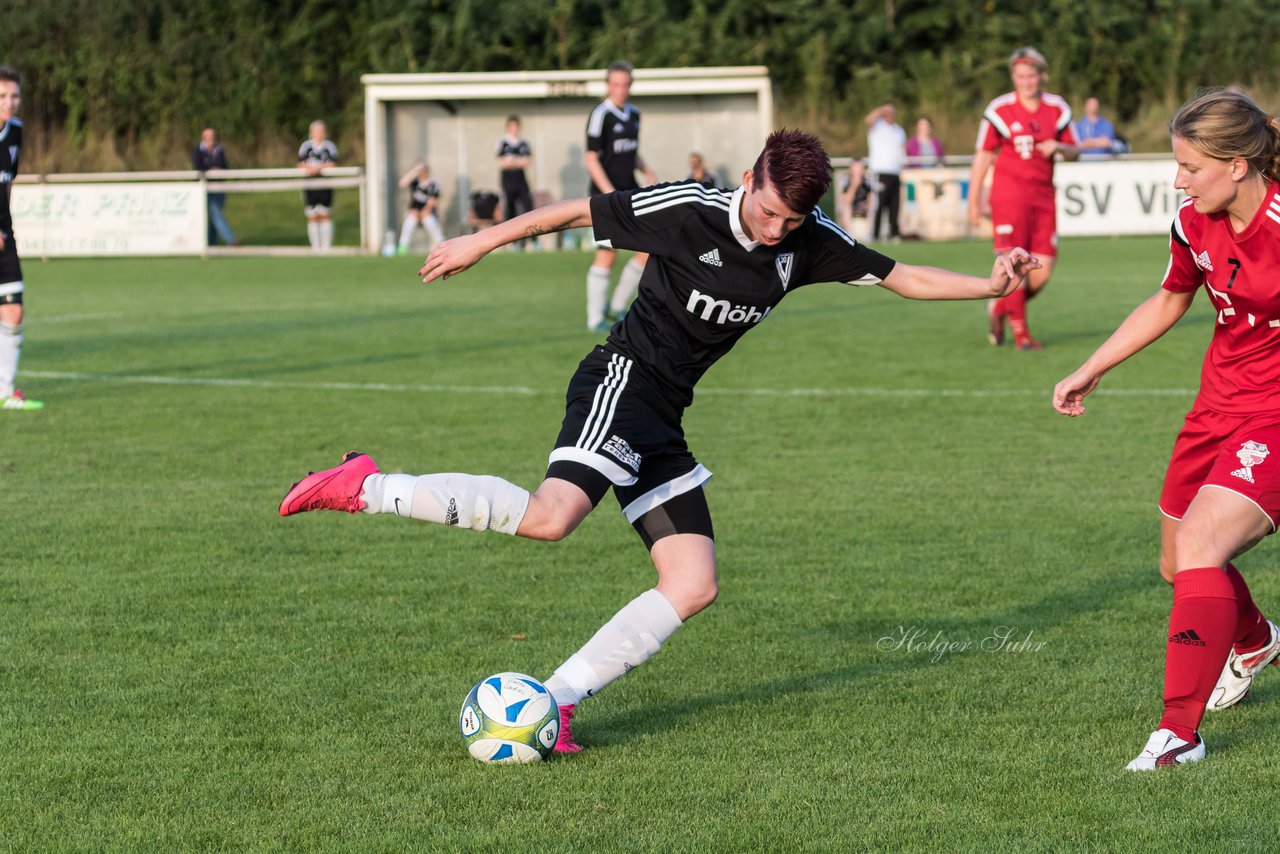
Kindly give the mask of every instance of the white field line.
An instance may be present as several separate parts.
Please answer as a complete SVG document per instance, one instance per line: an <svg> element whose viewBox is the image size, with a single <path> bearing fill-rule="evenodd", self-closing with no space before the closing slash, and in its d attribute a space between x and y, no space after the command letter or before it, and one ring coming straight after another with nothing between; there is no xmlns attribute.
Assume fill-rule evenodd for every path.
<svg viewBox="0 0 1280 854"><path fill-rule="evenodd" d="M37 379L132 384L227 387L259 389L291 389L328 391L505 395L509 396L562 395L564 389L538 389L526 386L494 386L427 384L404 384L265 380L238 378L179 377L46 371L22 371L23 376ZM697 396L813 397L966 398L1031 397L1050 397L1051 388L1035 389L951 389L858 387L802 388L725 388L708 387L696 389ZM1117 388L1095 390L1094 395L1129 397L1190 397L1196 395L1196 389L1162 388L1133 389Z"/></svg>

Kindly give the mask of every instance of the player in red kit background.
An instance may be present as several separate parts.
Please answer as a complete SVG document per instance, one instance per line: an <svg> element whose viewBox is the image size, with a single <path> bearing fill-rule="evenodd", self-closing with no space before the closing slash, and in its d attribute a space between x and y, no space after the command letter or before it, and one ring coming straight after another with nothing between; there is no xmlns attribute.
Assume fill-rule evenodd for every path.
<svg viewBox="0 0 1280 854"><path fill-rule="evenodd" d="M1063 414L1076 417L1085 411L1082 402L1106 372L1159 338L1183 316L1202 285L1218 316L1203 366L1200 391L1175 444L1159 504L1162 515L1161 573L1174 589L1167 644L1163 717L1141 754L1126 767L1135 771L1199 760L1206 752L1198 730L1204 711L1231 708L1248 694L1253 678L1280 653L1280 631L1260 613L1241 574L1231 561L1274 531L1280 515L1280 189L1280 124L1244 94L1223 90L1199 95L1182 106L1169 126L1178 168L1175 187L1188 194L1172 226L1169 264L1160 290L1142 304L1083 365L1054 388L1054 407Z"/></svg>
<svg viewBox="0 0 1280 854"><path fill-rule="evenodd" d="M1026 302L1047 285L1057 256L1056 212L1052 170L1055 156L1073 160L1079 156L1071 125L1071 110L1064 99L1041 90L1047 78L1047 63L1035 48L1026 47L1015 50L1008 60L1014 91L992 100L984 110L970 177L969 218L972 227L979 225L981 191L989 169L995 165L990 196L996 254L1006 253L1017 246L1025 247L1041 261L1041 268L1033 273L1026 287L988 304L989 338L993 345L1003 344L1005 320L1012 327L1018 349L1039 349L1041 345L1031 337L1026 320Z"/></svg>

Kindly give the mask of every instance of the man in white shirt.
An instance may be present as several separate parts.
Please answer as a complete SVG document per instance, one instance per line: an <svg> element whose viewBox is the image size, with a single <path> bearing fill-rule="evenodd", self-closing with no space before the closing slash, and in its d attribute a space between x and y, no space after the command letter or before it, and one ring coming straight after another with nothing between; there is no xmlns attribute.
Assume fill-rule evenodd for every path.
<svg viewBox="0 0 1280 854"><path fill-rule="evenodd" d="M873 216L872 239L876 241L880 239L882 215L887 213L889 238L895 241L900 238L899 221L899 211L901 191L900 174L906 163L906 135L904 129L896 123L896 106L892 103L886 103L872 110L865 118L868 129L868 167L877 195L875 212Z"/></svg>

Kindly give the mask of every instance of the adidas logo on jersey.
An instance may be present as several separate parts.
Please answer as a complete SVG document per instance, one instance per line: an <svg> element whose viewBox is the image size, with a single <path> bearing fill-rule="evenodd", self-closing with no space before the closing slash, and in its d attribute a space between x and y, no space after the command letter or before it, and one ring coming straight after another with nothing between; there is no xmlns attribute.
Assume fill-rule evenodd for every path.
<svg viewBox="0 0 1280 854"><path fill-rule="evenodd" d="M1213 267L1207 249L1194 257L1196 265L1203 270L1211 272L1213 271Z"/></svg>
<svg viewBox="0 0 1280 854"><path fill-rule="evenodd" d="M717 267L722 267L723 265L719 255L718 248L715 248L699 256L699 260L704 263Z"/></svg>

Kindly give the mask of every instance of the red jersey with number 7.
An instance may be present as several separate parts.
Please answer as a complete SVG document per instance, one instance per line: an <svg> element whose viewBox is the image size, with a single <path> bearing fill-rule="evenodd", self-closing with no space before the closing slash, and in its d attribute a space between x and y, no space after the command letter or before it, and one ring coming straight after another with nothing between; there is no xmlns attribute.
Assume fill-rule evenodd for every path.
<svg viewBox="0 0 1280 854"><path fill-rule="evenodd" d="M1053 159L1042 154L1035 148L1038 143L1052 139L1074 146L1076 142L1071 126L1072 113L1066 101L1057 95L1041 92L1039 108L1033 112L1022 106L1015 93L1009 93L991 101L984 110L976 145L978 151L997 151L991 195L1011 194L1032 189L1053 193Z"/></svg>
<svg viewBox="0 0 1280 854"><path fill-rule="evenodd" d="M1251 415L1280 411L1280 184L1270 181L1262 207L1243 231L1236 234L1225 211L1206 215L1197 213L1190 198L1180 206L1171 229L1170 261L1161 287L1177 293L1191 292L1203 285L1216 311L1215 330L1203 363L1199 403L1212 410L1228 415Z"/></svg>

